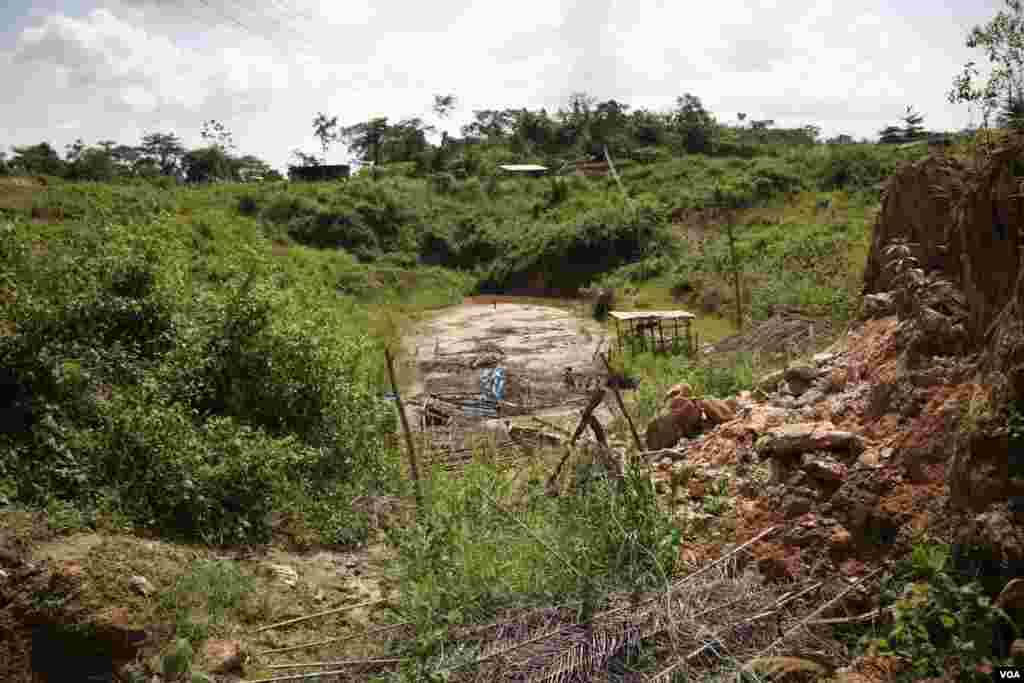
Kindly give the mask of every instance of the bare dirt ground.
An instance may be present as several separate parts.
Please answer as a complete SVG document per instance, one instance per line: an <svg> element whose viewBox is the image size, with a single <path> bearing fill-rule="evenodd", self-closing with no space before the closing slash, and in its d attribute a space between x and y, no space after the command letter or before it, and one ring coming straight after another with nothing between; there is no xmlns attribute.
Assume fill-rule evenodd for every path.
<svg viewBox="0 0 1024 683"><path fill-rule="evenodd" d="M445 310L416 329L403 343L407 358L405 394L411 398L428 394L478 394L481 368L496 366L506 368L506 401L529 407L532 415L557 415L572 412L577 401L586 395L585 389L569 389L565 382L565 368L571 368L575 376L595 377L603 373L603 367L596 353L607 348L608 341L600 325L559 307L502 301L495 303L466 303Z"/></svg>

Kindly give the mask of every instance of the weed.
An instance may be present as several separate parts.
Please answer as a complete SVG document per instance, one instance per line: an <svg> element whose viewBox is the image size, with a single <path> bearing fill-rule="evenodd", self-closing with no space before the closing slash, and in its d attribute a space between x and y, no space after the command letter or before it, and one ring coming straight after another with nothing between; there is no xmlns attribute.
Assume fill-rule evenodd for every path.
<svg viewBox="0 0 1024 683"><path fill-rule="evenodd" d="M172 589L161 597L161 607L175 614L176 634L187 644L196 644L208 638L223 621L227 611L237 606L245 595L253 590L253 579L240 571L236 565L226 561L197 560L193 563L187 572L180 576Z"/></svg>

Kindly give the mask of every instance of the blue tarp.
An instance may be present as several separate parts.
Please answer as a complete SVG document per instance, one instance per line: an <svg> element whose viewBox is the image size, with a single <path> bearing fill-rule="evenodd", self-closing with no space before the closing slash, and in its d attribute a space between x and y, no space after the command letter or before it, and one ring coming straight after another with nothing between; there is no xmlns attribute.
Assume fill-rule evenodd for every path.
<svg viewBox="0 0 1024 683"><path fill-rule="evenodd" d="M502 400L504 395L505 381L505 373L504 368L500 367L489 369L485 369L481 371L480 381L481 393L481 400L486 401L497 402Z"/></svg>

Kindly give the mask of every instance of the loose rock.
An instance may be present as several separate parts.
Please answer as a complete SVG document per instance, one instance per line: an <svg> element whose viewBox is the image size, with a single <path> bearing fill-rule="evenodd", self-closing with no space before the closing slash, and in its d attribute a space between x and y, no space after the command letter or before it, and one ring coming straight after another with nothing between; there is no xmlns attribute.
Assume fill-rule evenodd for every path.
<svg viewBox="0 0 1024 683"><path fill-rule="evenodd" d="M759 439L755 447L760 457L782 457L799 455L803 453L822 450L829 451L846 451L858 454L864 450L864 439L853 433L834 429L830 423L799 423L775 428Z"/></svg>
<svg viewBox="0 0 1024 683"><path fill-rule="evenodd" d="M240 673L244 670L245 653L241 642L236 640L208 640L203 645L201 651L202 657L207 663L207 668L215 674L225 674L234 672Z"/></svg>
<svg viewBox="0 0 1024 683"><path fill-rule="evenodd" d="M736 417L733 409L724 401L716 399L703 399L701 402L701 407L711 423L716 425L731 421Z"/></svg>
<svg viewBox="0 0 1024 683"><path fill-rule="evenodd" d="M156 592L156 589L146 577L138 575L134 575L129 578L129 586L137 593L144 596L148 596Z"/></svg>

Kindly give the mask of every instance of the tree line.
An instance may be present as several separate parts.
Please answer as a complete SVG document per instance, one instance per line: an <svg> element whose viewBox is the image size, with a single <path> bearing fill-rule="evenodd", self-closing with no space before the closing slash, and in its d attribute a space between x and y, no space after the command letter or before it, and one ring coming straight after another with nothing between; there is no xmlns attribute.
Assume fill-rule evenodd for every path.
<svg viewBox="0 0 1024 683"><path fill-rule="evenodd" d="M138 145L127 145L108 140L87 145L81 138L67 145L63 156L47 142L24 146L12 146L12 157L0 150L0 175L12 173L55 176L73 180L108 182L123 179L149 179L169 177L179 181L197 182L222 181L248 181L280 179L281 175L257 156L236 154L232 135L223 123L211 119L203 124L201 134L206 144L194 149L188 149L174 132L155 132L144 135Z"/></svg>

